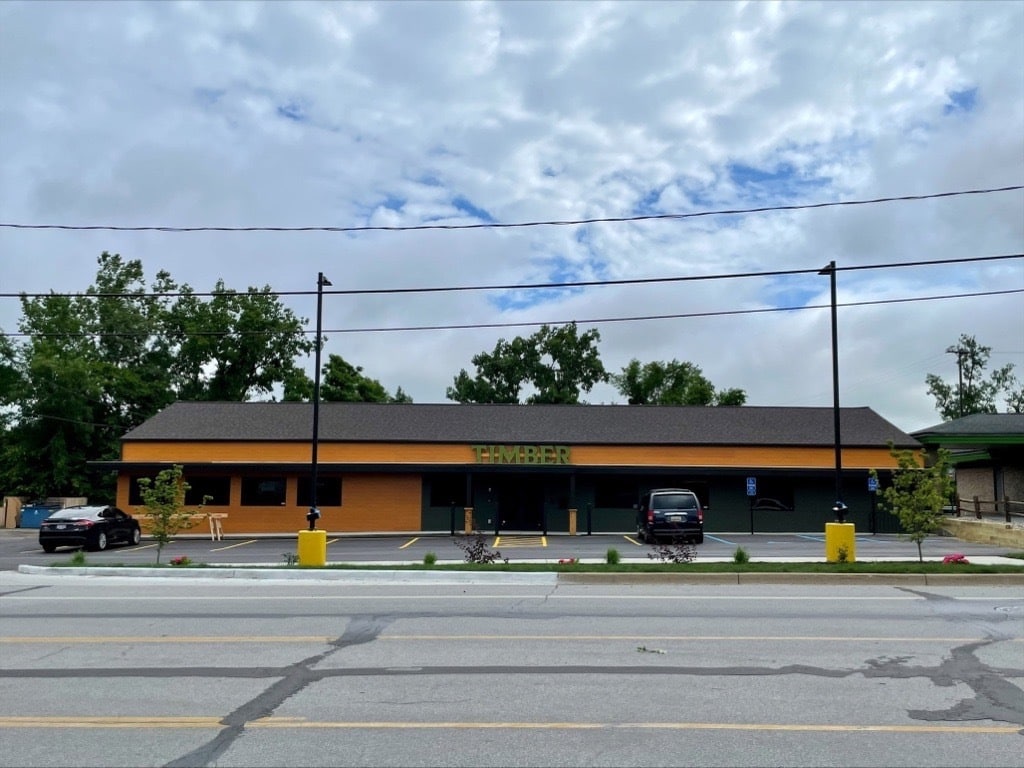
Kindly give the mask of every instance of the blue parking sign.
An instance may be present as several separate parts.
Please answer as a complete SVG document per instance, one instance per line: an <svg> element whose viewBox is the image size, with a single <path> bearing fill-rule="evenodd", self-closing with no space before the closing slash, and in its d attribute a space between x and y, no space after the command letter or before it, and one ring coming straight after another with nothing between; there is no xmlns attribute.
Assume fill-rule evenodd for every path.
<svg viewBox="0 0 1024 768"><path fill-rule="evenodd" d="M876 492L878 489L878 481L877 477L873 476L869 476L868 479L868 484L867 482L869 492Z"/></svg>
<svg viewBox="0 0 1024 768"><path fill-rule="evenodd" d="M746 494L749 496L756 496L757 492L757 486L756 477L746 477Z"/></svg>

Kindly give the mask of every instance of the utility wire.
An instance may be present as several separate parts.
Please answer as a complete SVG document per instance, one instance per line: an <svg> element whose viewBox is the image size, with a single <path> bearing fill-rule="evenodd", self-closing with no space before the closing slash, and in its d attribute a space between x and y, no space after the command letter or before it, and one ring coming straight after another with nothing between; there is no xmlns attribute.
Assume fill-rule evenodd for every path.
<svg viewBox="0 0 1024 768"><path fill-rule="evenodd" d="M723 310L702 312L563 320L479 323L423 326L358 327L354 328L321 329L324 335L330 334L431 331L552 326L560 326L573 322L583 325L659 320L735 316L831 308L831 304L816 304L737 310ZM992 291L837 303L836 307L855 307L994 296L1024 293L1024 288ZM147 332L121 332L99 333L84 332L80 333L4 333L0 336L46 338L130 338L152 335ZM260 331L195 331L187 333L188 337L245 336L273 336L275 331L264 330ZM304 335L315 334L315 330L301 330Z"/></svg>
<svg viewBox="0 0 1024 768"><path fill-rule="evenodd" d="M855 206L904 201L913 201L1013 191L1024 189L1024 184L996 188L965 190L917 195L896 196L868 199L757 207L669 214L655 214L618 217L605 217L569 220L551 220L510 223L490 222L467 224L427 224L396 226L351 226L347 227L325 226L258 226L240 227L218 226L130 226L0 223L0 228L34 230L106 231L141 232L150 231L176 233L207 232L325 232L348 233L388 231L393 232L435 230L501 229L549 226L570 226L603 223L618 223L663 220L680 220L711 216L748 214L766 212L804 210L845 206Z"/></svg>
<svg viewBox="0 0 1024 768"><path fill-rule="evenodd" d="M414 288L322 289L323 295L369 295L484 291L514 291L563 289L732 279L758 277L773 277L806 274L819 274L821 267L799 269L666 277L521 284L422 287ZM86 297L91 298L169 298L187 296L202 297L225 296L302 296L317 295L316 289L296 291L265 291L241 292L230 290L219 292L196 292L134 293L128 292L106 293L0 293L0 298ZM995 261L1024 258L1024 253L1001 255L874 264L836 268L836 272L872 270Z"/></svg>

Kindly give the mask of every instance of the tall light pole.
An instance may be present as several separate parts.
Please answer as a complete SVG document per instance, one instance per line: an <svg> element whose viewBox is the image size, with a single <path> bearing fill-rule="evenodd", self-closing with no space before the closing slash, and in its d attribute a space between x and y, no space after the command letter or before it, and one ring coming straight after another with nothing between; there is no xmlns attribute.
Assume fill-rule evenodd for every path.
<svg viewBox="0 0 1024 768"><path fill-rule="evenodd" d="M833 259L817 274L830 276L831 300L831 330L833 397L834 440L835 462L835 502L833 509L840 523L844 523L847 507L842 500L842 470L840 424L839 385L837 314L836 263Z"/></svg>
<svg viewBox="0 0 1024 768"><path fill-rule="evenodd" d="M317 288L316 332L315 343L315 362L313 404L312 448L311 471L310 507L307 517L309 524L309 530L315 530L316 522L320 515L317 504L318 470L319 413L321 370L322 324L322 307L323 287L333 285L321 272L318 273Z"/></svg>

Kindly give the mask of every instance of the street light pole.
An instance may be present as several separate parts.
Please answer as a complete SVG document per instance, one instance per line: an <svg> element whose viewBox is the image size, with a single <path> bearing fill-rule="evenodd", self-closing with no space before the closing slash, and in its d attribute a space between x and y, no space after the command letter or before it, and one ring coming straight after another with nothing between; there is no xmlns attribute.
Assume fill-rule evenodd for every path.
<svg viewBox="0 0 1024 768"><path fill-rule="evenodd" d="M322 299L324 286L332 286L331 282L321 272L318 273L317 288L316 331L315 344L315 361L313 405L312 447L311 470L310 507L307 517L309 524L309 530L315 530L316 520L320 515L317 504L318 468L319 415L321 369L322 325Z"/></svg>
<svg viewBox="0 0 1024 768"><path fill-rule="evenodd" d="M841 448L838 349L837 313L836 262L833 260L817 274L822 275L828 275L830 279L831 299L831 331L833 395L834 444L835 458L835 502L833 509L840 523L844 523L847 507L842 500L842 465Z"/></svg>

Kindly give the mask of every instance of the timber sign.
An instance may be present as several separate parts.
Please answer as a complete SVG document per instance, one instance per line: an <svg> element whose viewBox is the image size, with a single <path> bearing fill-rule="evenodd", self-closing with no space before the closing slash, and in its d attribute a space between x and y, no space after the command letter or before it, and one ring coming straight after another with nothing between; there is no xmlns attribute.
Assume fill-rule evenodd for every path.
<svg viewBox="0 0 1024 768"><path fill-rule="evenodd" d="M526 465L570 465L570 447L558 445L472 445L476 464Z"/></svg>

